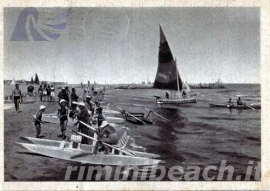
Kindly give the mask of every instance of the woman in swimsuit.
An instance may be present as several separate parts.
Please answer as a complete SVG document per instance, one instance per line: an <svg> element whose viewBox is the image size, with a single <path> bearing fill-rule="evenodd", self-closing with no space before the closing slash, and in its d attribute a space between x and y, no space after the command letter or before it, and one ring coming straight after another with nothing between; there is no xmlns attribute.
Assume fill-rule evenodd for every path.
<svg viewBox="0 0 270 191"><path fill-rule="evenodd" d="M58 137L62 137L60 138L64 139L66 138L65 131L66 133L66 128L68 120L68 108L66 106L66 102L63 98L61 101L60 99L60 107L58 111L58 116L60 120L61 133L63 133L58 136Z"/></svg>

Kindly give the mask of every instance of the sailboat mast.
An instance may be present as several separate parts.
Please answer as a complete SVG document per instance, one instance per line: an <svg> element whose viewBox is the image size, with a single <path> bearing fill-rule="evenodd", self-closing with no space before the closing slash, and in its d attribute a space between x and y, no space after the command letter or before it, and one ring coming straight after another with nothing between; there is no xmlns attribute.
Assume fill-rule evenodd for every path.
<svg viewBox="0 0 270 191"><path fill-rule="evenodd" d="M177 82L178 96L179 100L180 98L180 96L179 83L178 71L177 66L177 60L175 56L175 58L176 72Z"/></svg>

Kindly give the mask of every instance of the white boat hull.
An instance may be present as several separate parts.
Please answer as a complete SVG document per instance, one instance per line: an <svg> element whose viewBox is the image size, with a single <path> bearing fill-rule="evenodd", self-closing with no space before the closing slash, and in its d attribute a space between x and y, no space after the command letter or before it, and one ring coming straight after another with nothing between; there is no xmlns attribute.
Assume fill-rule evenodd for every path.
<svg viewBox="0 0 270 191"><path fill-rule="evenodd" d="M183 104L194 103L198 102L197 101L196 97L192 97L190 98L182 98L178 99L180 98L174 99L159 99L158 98L157 103L159 107L164 107L166 108L171 106L172 107L176 107Z"/></svg>
<svg viewBox="0 0 270 191"><path fill-rule="evenodd" d="M137 155L135 156L120 155L112 154L100 154L102 153L93 154L93 145L84 145L82 144L80 148L72 148L72 143L63 141L57 141L42 139L38 139L29 137L25 137L25 139L32 143L16 143L21 146L29 152L55 158L71 161L84 163L98 165L126 166L144 166L155 165L161 162L161 160L155 159L150 158L151 154L139 152L131 151ZM153 153L152 156L156 156Z"/></svg>

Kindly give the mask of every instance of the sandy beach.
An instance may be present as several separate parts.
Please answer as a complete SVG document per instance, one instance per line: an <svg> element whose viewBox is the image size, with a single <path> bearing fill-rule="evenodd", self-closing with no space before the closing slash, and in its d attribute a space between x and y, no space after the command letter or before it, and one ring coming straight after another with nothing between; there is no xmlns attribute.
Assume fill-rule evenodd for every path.
<svg viewBox="0 0 270 191"><path fill-rule="evenodd" d="M65 175L65 171L68 165L74 164L67 161L41 156L36 155L32 155L21 153L22 148L14 143L19 142L23 142L19 137L35 137L36 130L33 122L33 114L36 114L41 104L46 106L46 113L53 113L57 111L58 107L57 102L40 102L38 99L35 103L31 104L21 104L21 108L22 112L18 113L14 109L4 110L4 118L5 128L4 132L5 136L4 141L5 148L4 150L5 154L4 156L5 166L4 170L5 176L5 181L32 181L39 180L44 181L55 180L63 180ZM42 125L41 135L45 137L43 139L62 140L56 136L61 133L60 129L60 125L56 124L51 124L47 123ZM71 127L67 127L67 136L70 136L72 133ZM83 90L81 88L77 88L77 94L81 95ZM121 134L125 129L120 128L116 130ZM21 86L22 92L25 92L26 88L25 86ZM56 95L57 96L59 90L57 88Z"/></svg>

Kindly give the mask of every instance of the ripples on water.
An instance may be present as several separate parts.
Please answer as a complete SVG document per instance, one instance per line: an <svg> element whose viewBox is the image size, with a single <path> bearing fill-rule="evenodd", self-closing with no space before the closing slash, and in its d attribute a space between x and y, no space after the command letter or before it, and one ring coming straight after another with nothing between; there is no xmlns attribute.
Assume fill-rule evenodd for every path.
<svg viewBox="0 0 270 191"><path fill-rule="evenodd" d="M145 107L151 109L172 121L170 124L151 114L150 117L154 121L154 125L147 125L130 128L130 133L143 136L136 139L136 143L145 147L148 152L159 154L166 163L165 166L169 168L176 165L181 165L184 169L190 165L198 165L205 167L208 165L219 165L222 160L226 160L228 165L232 165L235 169L235 174L244 175L249 161L260 162L261 158L261 148L260 129L261 119L260 110L241 110L222 108L210 108L208 103L226 103L230 97L236 102L237 96L242 95L242 100L248 104L260 102L260 85L228 85L226 89L200 89L191 91L197 94L198 102L181 106L176 110L171 110L159 108L155 105L155 100L154 95L164 96L166 91L154 90L120 90L116 92L112 92L123 100L114 100L116 104L126 103L124 107L136 112L147 111L142 108ZM135 104L141 104L146 105L140 108L131 106Z"/></svg>

